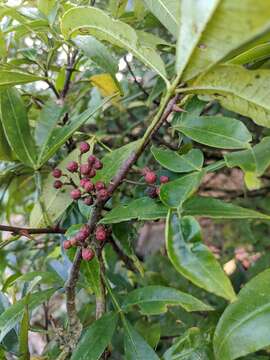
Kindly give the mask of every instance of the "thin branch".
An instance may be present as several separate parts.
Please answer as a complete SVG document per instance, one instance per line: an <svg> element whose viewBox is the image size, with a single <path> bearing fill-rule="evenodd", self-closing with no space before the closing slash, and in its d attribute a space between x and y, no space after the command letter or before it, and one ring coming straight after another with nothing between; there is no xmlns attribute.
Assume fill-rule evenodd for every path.
<svg viewBox="0 0 270 360"><path fill-rule="evenodd" d="M109 241L111 244L113 249L117 255L118 255L119 259L123 261L127 269L128 269L133 272L138 272L137 268L134 265L132 261L122 250L117 244L114 240L112 236L111 238L110 236Z"/></svg>
<svg viewBox="0 0 270 360"><path fill-rule="evenodd" d="M142 85L137 79L136 76L133 71L128 61L127 60L126 56L124 56L124 60L128 69L129 73L130 73L134 81L138 87L148 99L149 95L149 94ZM156 100L152 101L157 105L161 104Z"/></svg>
<svg viewBox="0 0 270 360"><path fill-rule="evenodd" d="M66 230L61 228L29 228L10 226L4 225L0 225L0 231L4 231L13 233L14 234L22 235L31 234L61 234L65 233Z"/></svg>
<svg viewBox="0 0 270 360"><path fill-rule="evenodd" d="M75 68L76 59L78 52L78 50L75 50L71 57L71 59L68 59L68 64L66 70L66 74L65 81L62 92L61 93L61 98L64 99L69 91L72 74Z"/></svg>

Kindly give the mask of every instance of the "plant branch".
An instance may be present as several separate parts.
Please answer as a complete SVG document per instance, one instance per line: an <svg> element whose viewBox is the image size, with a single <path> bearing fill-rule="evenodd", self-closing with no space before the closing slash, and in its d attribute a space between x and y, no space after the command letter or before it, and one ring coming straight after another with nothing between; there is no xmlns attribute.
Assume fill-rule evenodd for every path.
<svg viewBox="0 0 270 360"><path fill-rule="evenodd" d="M10 226L4 225L0 225L0 231L3 231L10 232L14 234L23 235L28 234L61 234L65 233L66 230L62 228L56 228L58 227L53 228L47 227L49 228L29 228Z"/></svg>
<svg viewBox="0 0 270 360"><path fill-rule="evenodd" d="M123 261L127 269L133 272L138 272L138 271L134 265L132 261L123 251L117 244L113 238L114 237L110 237L109 240L109 241L111 244L113 249L117 255L118 255L119 259Z"/></svg>
<svg viewBox="0 0 270 360"><path fill-rule="evenodd" d="M72 59L68 59L68 63L67 65L65 81L62 92L61 93L61 97L63 100L66 96L69 90L72 74L74 70L74 67L76 62L76 58L78 53L78 50L75 50L72 55L71 58Z"/></svg>

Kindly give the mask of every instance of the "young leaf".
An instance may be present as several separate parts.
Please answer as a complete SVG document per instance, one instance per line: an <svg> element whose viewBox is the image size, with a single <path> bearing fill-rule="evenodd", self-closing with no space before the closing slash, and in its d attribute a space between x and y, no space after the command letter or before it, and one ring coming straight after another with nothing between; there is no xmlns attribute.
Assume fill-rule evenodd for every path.
<svg viewBox="0 0 270 360"><path fill-rule="evenodd" d="M196 285L206 290L231 301L235 299L235 294L229 279L226 275L210 250L202 243L201 239L200 226L194 218L188 216L181 219L180 220L176 213L169 211L166 224L166 246L169 258L177 271Z"/></svg>
<svg viewBox="0 0 270 360"><path fill-rule="evenodd" d="M35 169L36 154L36 150L34 140L32 137L29 124L26 110L22 100L18 91L14 88L1 91L0 96L0 115L3 127L7 138L10 145L16 154L19 159L25 164Z"/></svg>
<svg viewBox="0 0 270 360"><path fill-rule="evenodd" d="M37 81L43 80L43 78L38 76L32 75L27 73L23 73L15 71L7 70L0 70L0 90L12 87L16 85L34 82Z"/></svg>
<svg viewBox="0 0 270 360"><path fill-rule="evenodd" d="M155 315L160 314L166 312L168 306L179 306L183 307L187 311L210 311L214 309L212 307L205 304L191 295L182 292L176 289L162 286L148 286L140 288L134 290L127 295L122 305L122 309L127 312L131 307L135 305L139 306L141 312L145 315Z"/></svg>
<svg viewBox="0 0 270 360"><path fill-rule="evenodd" d="M71 357L71 360L99 360L102 354L105 350L107 346L110 342L116 328L118 320L118 314L111 312L104 315L99 319L94 322L86 331L82 336L76 348Z"/></svg>
<svg viewBox="0 0 270 360"><path fill-rule="evenodd" d="M7 333L22 319L24 311L25 305L25 299L23 298L15 303L15 304L6 309L0 316L0 341L2 341ZM48 289L50 290L39 291L29 296L28 306L29 312L35 308L51 297L56 290L57 289Z"/></svg>
<svg viewBox="0 0 270 360"><path fill-rule="evenodd" d="M9 161L13 160L12 159L12 151L8 142L5 135L1 120L0 121L0 140L1 138L0 145L0 160Z"/></svg>
<svg viewBox="0 0 270 360"><path fill-rule="evenodd" d="M218 322L214 337L214 351L217 359L224 360L232 360L257 351L270 345L270 334L267 330L269 325L270 317L270 295L267 290L270 285L270 270L268 269L258 275L248 282L240 292L236 301L228 306Z"/></svg>
<svg viewBox="0 0 270 360"><path fill-rule="evenodd" d="M176 60L176 71L178 74L182 73L187 64L190 59L193 52L196 48L199 42L203 32L208 23L217 7L220 1L221 0L209 0L205 1L189 0L182 0L180 8L180 23L178 39L177 45Z"/></svg>
<svg viewBox="0 0 270 360"><path fill-rule="evenodd" d="M125 23L111 18L106 13L99 9L91 7L74 7L67 11L63 16L61 22L61 26L62 34L67 38L80 34L83 35L92 35L98 38L109 42L114 45L122 48L134 54L134 56L144 63L160 75L168 85L168 81L166 77L166 73L163 61L153 48L140 45L138 41L137 35L134 29Z"/></svg>
<svg viewBox="0 0 270 360"><path fill-rule="evenodd" d="M249 70L237 65L219 65L201 77L190 87L182 91L187 92L210 95L214 99L219 101L225 108L240 114L251 118L256 124L263 126L270 127L270 122L269 118L270 114L270 106L268 100L268 85L270 78L270 71L265 69L263 70Z"/></svg>
<svg viewBox="0 0 270 360"><path fill-rule="evenodd" d="M175 130L180 131L190 138L200 143L210 146L218 148L232 149L247 148L252 137L245 125L239 120L232 118L221 116L202 116L198 117L194 117L191 119L183 119L175 128Z"/></svg>
<svg viewBox="0 0 270 360"><path fill-rule="evenodd" d="M183 80L190 79L207 70L215 64L219 62L232 52L263 34L270 29L270 9L266 0L258 0L255 8L253 0L240 1L230 0L218 1L218 5L212 17L205 28L200 37L200 39L195 42L199 45L195 47L188 64L183 74Z"/></svg>
<svg viewBox="0 0 270 360"><path fill-rule="evenodd" d="M127 320L125 318L124 322L125 334L124 338L125 358L127 360L140 360L144 359L151 360L159 360L159 358L155 352L153 350L141 336L137 332Z"/></svg>
<svg viewBox="0 0 270 360"><path fill-rule="evenodd" d="M120 205L114 208L104 216L100 222L104 224L110 224L117 223L134 219L143 220L156 220L161 218L165 218L167 213L165 206L148 197L143 197L138 199L137 199L130 202L126 205Z"/></svg>
<svg viewBox="0 0 270 360"><path fill-rule="evenodd" d="M183 211L184 215L201 216L217 219L255 219L270 220L270 215L264 214L254 210L241 207L237 205L225 202L221 200L209 197L194 196L186 201L183 206Z"/></svg>
<svg viewBox="0 0 270 360"><path fill-rule="evenodd" d="M192 149L187 153L183 155L179 155L176 151L168 150L170 149L157 148L152 146L151 151L156 160L160 163L160 165L174 172L180 173L196 171L200 171L202 167L203 163L203 154L201 150L197 149Z"/></svg>
<svg viewBox="0 0 270 360"><path fill-rule="evenodd" d="M176 208L181 207L185 200L195 192L200 184L202 178L204 174L202 170L202 172L194 172L184 176L178 179L174 180L162 185L160 189L160 199L167 207L172 208Z"/></svg>
<svg viewBox="0 0 270 360"><path fill-rule="evenodd" d="M180 2L177 0L143 0L143 1L145 5L154 15L168 30L176 39L178 35L178 31L180 20Z"/></svg>

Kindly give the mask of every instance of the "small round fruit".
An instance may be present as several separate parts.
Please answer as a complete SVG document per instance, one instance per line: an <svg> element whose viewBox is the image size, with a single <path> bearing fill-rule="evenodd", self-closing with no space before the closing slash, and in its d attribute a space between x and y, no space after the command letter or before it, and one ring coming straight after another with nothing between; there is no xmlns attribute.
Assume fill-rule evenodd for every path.
<svg viewBox="0 0 270 360"><path fill-rule="evenodd" d="M92 197L90 196L86 197L84 200L84 204L88 206L91 206L93 203L94 202Z"/></svg>
<svg viewBox="0 0 270 360"><path fill-rule="evenodd" d="M160 176L160 183L163 184L167 183L169 181L169 177L164 175L162 176Z"/></svg>
<svg viewBox="0 0 270 360"><path fill-rule="evenodd" d="M93 191L95 187L93 183L91 181L87 180L84 185L83 187L85 190L85 191L89 193Z"/></svg>
<svg viewBox="0 0 270 360"><path fill-rule="evenodd" d="M98 199L102 200L106 200L108 198L109 194L107 190L106 189L102 189L98 191L97 195Z"/></svg>
<svg viewBox="0 0 270 360"><path fill-rule="evenodd" d="M90 179L91 178L92 178L96 176L96 172L95 169L92 168L89 173L88 175Z"/></svg>
<svg viewBox="0 0 270 360"><path fill-rule="evenodd" d="M145 181L149 184L153 184L155 183L157 179L157 174L156 176L155 172L151 171L148 171L145 175L144 177Z"/></svg>
<svg viewBox="0 0 270 360"><path fill-rule="evenodd" d="M80 149L80 151L81 153L85 153L89 151L90 147L90 145L86 142L81 142L79 147Z"/></svg>
<svg viewBox="0 0 270 360"><path fill-rule="evenodd" d="M77 200L81 197L81 193L80 189L76 188L77 189L73 189L70 193L70 195L73 200Z"/></svg>
<svg viewBox="0 0 270 360"><path fill-rule="evenodd" d="M99 170L103 168L103 165L101 161L97 159L94 164L95 165L93 165L96 170Z"/></svg>
<svg viewBox="0 0 270 360"><path fill-rule="evenodd" d="M105 188L105 186L104 182L100 181L97 181L95 185L96 190L98 191Z"/></svg>
<svg viewBox="0 0 270 360"><path fill-rule="evenodd" d="M83 175L88 175L91 169L90 165L88 164L82 164L80 167L80 173Z"/></svg>
<svg viewBox="0 0 270 360"><path fill-rule="evenodd" d="M90 155L88 158L88 164L91 166L95 163L96 159L97 158L93 155Z"/></svg>
<svg viewBox="0 0 270 360"><path fill-rule="evenodd" d="M52 173L53 177L58 178L60 178L62 175L62 171L60 169L56 168L54 169L53 169Z"/></svg>
<svg viewBox="0 0 270 360"><path fill-rule="evenodd" d="M87 248L83 248L82 251L82 256L83 260L87 261L91 261L93 259L95 255L94 251L90 248L91 249Z"/></svg>
<svg viewBox="0 0 270 360"><path fill-rule="evenodd" d="M84 232L85 236L89 236L91 232L90 227L88 224L84 224L81 229L80 231Z"/></svg>
<svg viewBox="0 0 270 360"><path fill-rule="evenodd" d="M147 193L150 198L156 198L158 195L158 191L156 187L151 187L147 189Z"/></svg>
<svg viewBox="0 0 270 360"><path fill-rule="evenodd" d="M69 240L65 240L63 243L63 246L65 250L69 249L72 245L70 241Z"/></svg>
<svg viewBox="0 0 270 360"><path fill-rule="evenodd" d="M78 169L78 163L75 161L70 161L67 166L68 167L66 167L68 171L73 173L77 171Z"/></svg>
<svg viewBox="0 0 270 360"><path fill-rule="evenodd" d="M95 236L98 241L102 242L106 240L107 234L106 229L102 226L97 226L95 233Z"/></svg>
<svg viewBox="0 0 270 360"><path fill-rule="evenodd" d="M79 242L84 242L88 236L88 235L84 233L84 232L80 230L80 232L79 230L75 236L76 241Z"/></svg>
<svg viewBox="0 0 270 360"><path fill-rule="evenodd" d="M60 189L63 185L62 181L58 180L55 180L53 185L55 189Z"/></svg>
<svg viewBox="0 0 270 360"><path fill-rule="evenodd" d="M90 181L86 178L82 178L80 181L80 186L83 187L85 187L83 186L87 183L86 182Z"/></svg>
<svg viewBox="0 0 270 360"><path fill-rule="evenodd" d="M78 245L78 241L77 241L76 237L72 237L70 240L71 246L77 246Z"/></svg>

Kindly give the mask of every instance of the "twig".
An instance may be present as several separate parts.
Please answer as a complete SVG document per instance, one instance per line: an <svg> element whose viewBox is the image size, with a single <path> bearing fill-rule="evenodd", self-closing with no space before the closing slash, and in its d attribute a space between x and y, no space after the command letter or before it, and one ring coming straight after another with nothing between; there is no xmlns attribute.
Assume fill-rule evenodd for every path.
<svg viewBox="0 0 270 360"><path fill-rule="evenodd" d="M138 272L138 271L134 265L132 261L122 250L117 244L114 240L113 237L110 237L109 240L115 252L118 256L124 263L127 269L134 272Z"/></svg>
<svg viewBox="0 0 270 360"><path fill-rule="evenodd" d="M127 60L126 56L124 56L124 60L128 69L129 73L130 73L134 81L138 87L148 99L149 96L149 93L146 91L142 85L137 79L128 61ZM161 104L156 100L152 101L157 105Z"/></svg>
<svg viewBox="0 0 270 360"><path fill-rule="evenodd" d="M14 234L23 235L28 234L61 234L65 233L66 230L62 228L29 228L10 226L4 225L0 225L0 231L4 231L13 233Z"/></svg>
<svg viewBox="0 0 270 360"><path fill-rule="evenodd" d="M76 58L78 53L78 49L77 51L76 49L72 55L70 61L68 58L68 65L66 69L66 74L65 81L62 92L61 93L61 97L63 100L66 96L69 90L71 79L72 74L74 70L74 66L76 62Z"/></svg>

